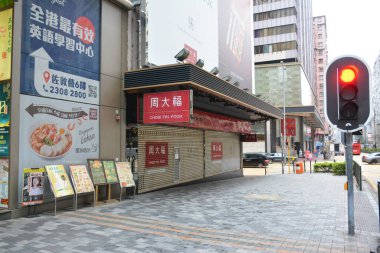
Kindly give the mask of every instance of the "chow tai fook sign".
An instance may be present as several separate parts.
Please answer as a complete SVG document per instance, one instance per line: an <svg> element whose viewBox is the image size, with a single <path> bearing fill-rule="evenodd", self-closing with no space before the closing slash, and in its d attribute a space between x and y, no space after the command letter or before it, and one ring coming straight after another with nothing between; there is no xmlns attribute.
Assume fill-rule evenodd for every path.
<svg viewBox="0 0 380 253"><path fill-rule="evenodd" d="M145 167L148 168L158 167L167 166L168 164L168 142L146 142L146 148Z"/></svg>
<svg viewBox="0 0 380 253"><path fill-rule="evenodd" d="M192 90L182 90L180 91L174 91L154 93L148 93L144 95L143 104L144 102L143 123L146 124L169 123L190 122L190 116L192 113Z"/></svg>
<svg viewBox="0 0 380 253"><path fill-rule="evenodd" d="M286 126L285 124L286 132L286 136L295 136L296 134L296 123L295 118L286 118ZM281 134L283 137L284 133L284 122L282 118L281 120Z"/></svg>
<svg viewBox="0 0 380 253"><path fill-rule="evenodd" d="M221 160L223 157L223 147L221 142L212 142L211 145L211 160Z"/></svg>

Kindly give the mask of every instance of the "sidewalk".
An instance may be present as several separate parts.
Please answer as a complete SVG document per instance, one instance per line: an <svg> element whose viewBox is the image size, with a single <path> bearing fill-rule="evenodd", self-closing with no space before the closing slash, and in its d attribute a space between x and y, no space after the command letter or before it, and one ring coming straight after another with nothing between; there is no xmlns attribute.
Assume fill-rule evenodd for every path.
<svg viewBox="0 0 380 253"><path fill-rule="evenodd" d="M44 215L34 219L23 218L0 222L0 252L90 252L94 253L105 252L226 252L366 252L375 251L380 242L378 221L370 195L366 192L355 191L355 236L349 236L347 232L347 192L342 189L346 177L327 174L306 174L294 174L259 176L249 176L180 187L139 195L134 200L128 199L119 203L96 207L81 208L78 212L68 211L60 212L58 216Z"/></svg>

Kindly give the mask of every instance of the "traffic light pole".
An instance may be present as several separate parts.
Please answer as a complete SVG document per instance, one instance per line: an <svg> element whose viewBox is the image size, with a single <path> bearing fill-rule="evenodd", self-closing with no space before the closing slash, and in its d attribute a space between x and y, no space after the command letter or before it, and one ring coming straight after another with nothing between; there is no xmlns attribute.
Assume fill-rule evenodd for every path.
<svg viewBox="0 0 380 253"><path fill-rule="evenodd" d="M348 186L348 234L353 235L354 235L354 222L354 191L353 186L354 188L353 181L353 164L352 143L352 133L347 132L347 133L343 134L345 135L345 154L346 170Z"/></svg>

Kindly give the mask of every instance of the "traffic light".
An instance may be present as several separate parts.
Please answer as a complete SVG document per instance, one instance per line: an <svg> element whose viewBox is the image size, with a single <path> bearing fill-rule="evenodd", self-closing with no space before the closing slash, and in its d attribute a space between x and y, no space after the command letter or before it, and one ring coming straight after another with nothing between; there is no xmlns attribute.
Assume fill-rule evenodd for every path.
<svg viewBox="0 0 380 253"><path fill-rule="evenodd" d="M325 78L325 115L330 124L334 125L339 129L347 132L355 132L367 124L370 118L371 110L370 81L370 72L366 63L357 57L351 56L347 56L338 58L331 62L327 68Z"/></svg>

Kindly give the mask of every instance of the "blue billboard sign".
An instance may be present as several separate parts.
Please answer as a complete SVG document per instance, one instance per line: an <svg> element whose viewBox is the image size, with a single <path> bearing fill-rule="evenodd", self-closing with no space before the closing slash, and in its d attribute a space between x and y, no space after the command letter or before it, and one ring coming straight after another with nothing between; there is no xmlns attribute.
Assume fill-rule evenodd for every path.
<svg viewBox="0 0 380 253"><path fill-rule="evenodd" d="M41 96L91 104L99 104L100 54L100 0L32 0L23 2L23 24L22 49L21 93L30 95Z"/></svg>

